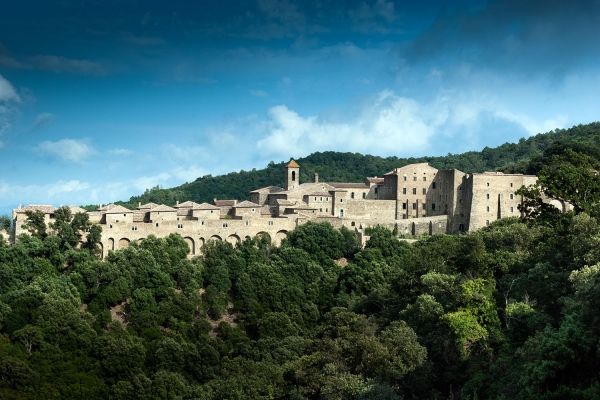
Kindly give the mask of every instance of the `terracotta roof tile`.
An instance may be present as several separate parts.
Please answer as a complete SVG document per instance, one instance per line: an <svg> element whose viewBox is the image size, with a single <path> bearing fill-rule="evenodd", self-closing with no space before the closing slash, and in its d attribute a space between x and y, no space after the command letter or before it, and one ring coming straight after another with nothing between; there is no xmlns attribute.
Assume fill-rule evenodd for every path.
<svg viewBox="0 0 600 400"><path fill-rule="evenodd" d="M151 208L151 212L174 212L178 211L174 208L164 205L160 205L156 207L155 206L152 210Z"/></svg>
<svg viewBox="0 0 600 400"><path fill-rule="evenodd" d="M256 208L261 207L257 204L249 201L242 201L234 206L234 208Z"/></svg>
<svg viewBox="0 0 600 400"><path fill-rule="evenodd" d="M114 205L116 206L112 207L106 211L106 214L117 214L124 213L122 214L129 213L133 213L133 211L128 209L124 207L119 205Z"/></svg>
<svg viewBox="0 0 600 400"><path fill-rule="evenodd" d="M47 214L53 213L56 209L57 208L51 205L38 205L32 204L20 209L15 210L18 213L24 213L27 211L41 211Z"/></svg>
<svg viewBox="0 0 600 400"><path fill-rule="evenodd" d="M182 203L181 203L175 206L175 208L193 208L196 203L191 201L187 201Z"/></svg>
<svg viewBox="0 0 600 400"><path fill-rule="evenodd" d="M332 186L335 188L353 188L368 189L368 185L364 182L360 183L355 183L335 182L327 182L327 184Z"/></svg>
<svg viewBox="0 0 600 400"><path fill-rule="evenodd" d="M256 189L250 192L251 193L267 192L272 193L276 193L284 190L283 188L276 186L267 186L269 187L259 188L261 189Z"/></svg>
<svg viewBox="0 0 600 400"><path fill-rule="evenodd" d="M221 207L228 207L226 206L233 207L237 202L237 200L216 200L215 198L214 202L216 206Z"/></svg>
<svg viewBox="0 0 600 400"><path fill-rule="evenodd" d="M70 205L69 208L71 211L71 212L73 215L77 213L86 213L88 212L84 209L78 206L72 205Z"/></svg>
<svg viewBox="0 0 600 400"><path fill-rule="evenodd" d="M152 202L142 205L137 209L150 209L154 208L158 206L158 204Z"/></svg>
<svg viewBox="0 0 600 400"><path fill-rule="evenodd" d="M300 167L295 160L292 159L288 164L286 167L287 168L300 168Z"/></svg>
<svg viewBox="0 0 600 400"><path fill-rule="evenodd" d="M219 208L218 206L212 205L208 203L203 203L201 204L196 204L193 208L193 210L218 210Z"/></svg>

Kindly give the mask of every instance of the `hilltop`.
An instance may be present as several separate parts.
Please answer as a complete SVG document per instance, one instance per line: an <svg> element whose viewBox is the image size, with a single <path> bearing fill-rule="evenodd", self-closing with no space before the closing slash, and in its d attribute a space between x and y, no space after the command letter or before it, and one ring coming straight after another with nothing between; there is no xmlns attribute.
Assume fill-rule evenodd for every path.
<svg viewBox="0 0 600 400"><path fill-rule="evenodd" d="M545 152L553 152L553 148L575 147L579 150L596 155L600 153L594 144L600 140L600 121L584 125L578 125L568 129L560 129L520 139L518 143L506 143L495 148L486 147L481 151L472 151L460 154L449 154L445 156L413 158L381 157L356 153L318 152L296 160L302 167L300 180L305 182L311 180L314 172L318 173L321 181L362 182L366 176L377 176L396 168L409 164L426 162L438 169L456 168L464 172L471 173L495 170L506 172L535 174L538 169ZM116 203L132 209L137 207L138 203L154 202L160 204L174 205L177 200L189 200L197 202L212 202L213 198L248 200L250 190L271 185L284 186L284 161L278 163L270 162L266 168L257 170L234 172L224 175L216 176L208 175L198 178L193 182L166 189L155 187L147 190L141 195Z"/></svg>

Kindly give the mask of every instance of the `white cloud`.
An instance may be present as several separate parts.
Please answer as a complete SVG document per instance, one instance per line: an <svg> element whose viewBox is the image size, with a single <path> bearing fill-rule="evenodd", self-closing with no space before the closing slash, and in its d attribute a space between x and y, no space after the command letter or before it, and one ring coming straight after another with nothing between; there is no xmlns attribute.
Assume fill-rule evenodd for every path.
<svg viewBox="0 0 600 400"><path fill-rule="evenodd" d="M260 97L268 97L268 95L265 91L261 90L252 90L250 91L253 96Z"/></svg>
<svg viewBox="0 0 600 400"><path fill-rule="evenodd" d="M42 55L38 55L32 58L38 68L48 70L57 73L70 73L82 75L104 75L105 71L102 65L96 62L85 60L70 59L58 56Z"/></svg>
<svg viewBox="0 0 600 400"><path fill-rule="evenodd" d="M130 150L124 149L113 149L108 151L109 154L117 156L127 156L132 154L134 153Z"/></svg>
<svg viewBox="0 0 600 400"><path fill-rule="evenodd" d="M33 131L39 128L48 126L52 124L55 119L55 115L51 113L42 113L37 116L31 128L30 127L30 131Z"/></svg>
<svg viewBox="0 0 600 400"><path fill-rule="evenodd" d="M14 88L11 83L7 80L0 74L0 101L8 102L9 101L20 101L20 99Z"/></svg>
<svg viewBox="0 0 600 400"><path fill-rule="evenodd" d="M46 141L40 143L37 149L43 153L50 156L60 158L67 161L80 162L96 153L96 152L92 147L81 141L70 139L63 139L56 142Z"/></svg>
<svg viewBox="0 0 600 400"><path fill-rule="evenodd" d="M270 120L264 124L268 135L257 143L261 151L284 155L305 155L311 152L327 150L384 153L407 153L426 148L429 140L436 130L448 118L448 108L443 99L439 99L429 104L423 105L412 99L397 96L390 91L383 91L371 102L364 106L357 118L350 119L346 122L331 122L315 116L304 118L283 105L274 107L269 110Z"/></svg>

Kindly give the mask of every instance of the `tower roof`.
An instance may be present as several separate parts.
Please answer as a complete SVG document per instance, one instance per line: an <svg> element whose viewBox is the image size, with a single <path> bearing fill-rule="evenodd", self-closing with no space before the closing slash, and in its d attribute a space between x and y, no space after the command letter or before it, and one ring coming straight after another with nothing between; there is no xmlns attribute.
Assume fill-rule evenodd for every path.
<svg viewBox="0 0 600 400"><path fill-rule="evenodd" d="M300 168L300 166L295 162L296 161L292 159L286 167L287 168Z"/></svg>

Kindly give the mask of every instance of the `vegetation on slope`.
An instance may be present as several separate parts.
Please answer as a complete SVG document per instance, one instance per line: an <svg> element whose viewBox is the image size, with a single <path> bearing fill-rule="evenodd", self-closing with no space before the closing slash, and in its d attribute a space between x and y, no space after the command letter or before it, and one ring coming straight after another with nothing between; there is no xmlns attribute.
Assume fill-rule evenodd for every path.
<svg viewBox="0 0 600 400"><path fill-rule="evenodd" d="M505 218L477 231L461 235L433 235L409 245L387 229L374 227L365 248L359 250L354 233L325 224L307 223L293 230L278 248L266 237L247 239L233 248L228 242L209 242L202 248L203 256L189 261L187 243L176 233L162 239L151 236L101 260L96 257L98 233L81 214L70 216L67 208L57 213L56 236L47 235L43 219L30 211L29 235L10 248L0 237L0 398L13 399L327 399L599 399L600 286L599 159L569 150L550 156L540 171L538 187L522 188L528 209L525 219ZM540 202L540 189L575 203L575 211L562 214ZM338 260L343 257L351 261L343 268Z"/></svg>
<svg viewBox="0 0 600 400"><path fill-rule="evenodd" d="M439 157L404 158L390 157L385 158L355 153L324 152L311 155L297 160L301 167L301 182L311 182L313 173L319 173L320 181L341 182L362 182L366 176L379 176L396 168L409 164L426 162L439 169L456 168L467 173L500 170L508 172L531 173L535 174L544 162L538 158L552 145L558 143L569 143L586 147L600 141L600 122L576 126L569 129L561 129L523 139L514 144L506 143L496 148L485 148L480 152L473 151L461 154L450 154ZM129 201L117 203L134 210L140 202L174 205L177 200L201 202L212 202L213 198L249 200L249 191L271 185L283 186L285 181L284 162L277 163L271 162L265 169L235 172L220 176L203 176L190 183L169 189L151 188L141 195L131 197ZM88 206L90 211L97 206ZM530 166L532 160L537 162Z"/></svg>

